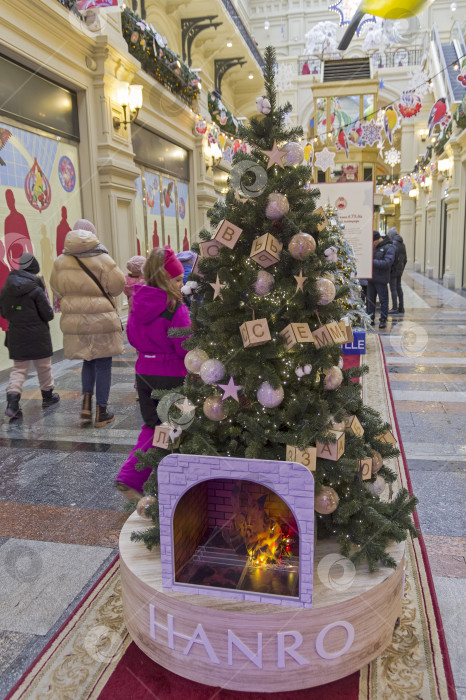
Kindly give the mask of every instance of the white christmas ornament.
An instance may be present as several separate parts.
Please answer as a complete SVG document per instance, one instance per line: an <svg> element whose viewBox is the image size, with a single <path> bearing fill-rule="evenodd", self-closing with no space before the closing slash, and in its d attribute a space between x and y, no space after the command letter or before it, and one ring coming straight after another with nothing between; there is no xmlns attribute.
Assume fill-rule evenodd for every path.
<svg viewBox="0 0 466 700"><path fill-rule="evenodd" d="M300 378L304 376L304 369L300 367L297 367L295 371L296 375Z"/></svg>
<svg viewBox="0 0 466 700"><path fill-rule="evenodd" d="M225 368L222 362L216 359L209 359L203 363L200 369L200 375L202 380L207 384L213 384L218 382L224 377L225 373Z"/></svg>
<svg viewBox="0 0 466 700"><path fill-rule="evenodd" d="M261 296L265 296L270 293L274 283L274 276L270 273L265 270L260 270L257 275L256 281L254 284L254 291L257 295Z"/></svg>
<svg viewBox="0 0 466 700"><path fill-rule="evenodd" d="M325 305L331 302L335 298L336 290L333 282L325 278L318 278L316 281L316 285L320 295L320 298L318 302L317 301L318 305Z"/></svg>
<svg viewBox="0 0 466 700"><path fill-rule="evenodd" d="M343 369L344 362L343 357L340 357L338 364L338 367L341 369Z"/></svg>
<svg viewBox="0 0 466 700"><path fill-rule="evenodd" d="M209 359L207 353L199 348L189 351L185 357L184 361L186 369L193 374L199 374L202 364Z"/></svg>
<svg viewBox="0 0 466 700"><path fill-rule="evenodd" d="M265 407L269 408L273 408L279 405L283 400L284 396L284 392L283 387L280 386L278 389L274 389L269 382L263 382L260 386L257 392L257 398L260 403Z"/></svg>
<svg viewBox="0 0 466 700"><path fill-rule="evenodd" d="M312 370L312 366L311 364L307 364L303 366L304 372L306 375L310 374Z"/></svg>
<svg viewBox="0 0 466 700"><path fill-rule="evenodd" d="M256 106L260 114L269 114L271 110L271 105L269 99L261 96L256 99Z"/></svg>
<svg viewBox="0 0 466 700"><path fill-rule="evenodd" d="M304 150L300 143L290 142L281 147L281 151L286 151L286 155L283 157L282 161L285 166L292 166L300 164L304 159Z"/></svg>
<svg viewBox="0 0 466 700"><path fill-rule="evenodd" d="M338 388L341 384L343 379L343 375L339 367L334 366L326 370L324 370L325 378L324 386L325 390L334 390Z"/></svg>
<svg viewBox="0 0 466 700"><path fill-rule="evenodd" d="M314 165L324 171L326 171L329 167L334 168L335 162L334 164L336 154L329 151L328 147L324 147L320 152L316 153L315 158Z"/></svg>
<svg viewBox="0 0 466 700"><path fill-rule="evenodd" d="M386 483L382 476L378 475L373 483L369 482L365 483L364 485L368 491L374 495L378 496L385 490Z"/></svg>
<svg viewBox="0 0 466 700"><path fill-rule="evenodd" d="M174 442L181 434L182 432L182 428L178 425L176 425L170 424L170 428L169 435L170 439Z"/></svg>

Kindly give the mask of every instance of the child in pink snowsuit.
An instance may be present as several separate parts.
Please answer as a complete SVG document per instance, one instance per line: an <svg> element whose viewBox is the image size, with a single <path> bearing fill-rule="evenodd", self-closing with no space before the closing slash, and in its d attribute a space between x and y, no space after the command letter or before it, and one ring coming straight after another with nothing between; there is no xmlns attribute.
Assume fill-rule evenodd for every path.
<svg viewBox="0 0 466 700"><path fill-rule="evenodd" d="M128 297L128 309L130 313L132 309L134 291L135 285L144 284L144 279L143 268L147 258L137 255L128 260L126 266L129 274L125 275L126 283L123 292Z"/></svg>
<svg viewBox="0 0 466 700"><path fill-rule="evenodd" d="M128 319L127 332L128 340L138 352L138 359L136 363L136 382L141 412L144 422L138 441L116 477L116 486L130 500L141 496L145 482L151 474L150 468L139 471L134 468L138 461L134 454L137 449L147 451L152 445L154 427L161 422L156 412L158 401L150 397L153 389L171 389L181 385L187 373L183 360L188 351L182 348L182 344L186 337L168 337L168 328L191 326L188 308L182 302L181 287L183 283L183 266L170 248L155 248L149 256L144 268L145 285L134 286L133 307Z"/></svg>

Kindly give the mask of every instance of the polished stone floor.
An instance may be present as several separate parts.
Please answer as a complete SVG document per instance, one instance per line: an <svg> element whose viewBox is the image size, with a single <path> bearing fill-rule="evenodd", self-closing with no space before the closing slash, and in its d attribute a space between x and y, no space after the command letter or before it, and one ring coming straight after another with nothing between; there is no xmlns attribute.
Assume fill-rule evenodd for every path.
<svg viewBox="0 0 466 700"><path fill-rule="evenodd" d="M6 694L116 555L120 528L124 521L123 500L111 482L138 435L141 422L134 389L134 353L129 347L123 356L114 360L111 405L117 417L114 423L104 428L80 427L80 362L62 360L54 364L55 382L62 399L58 405L43 411L35 377L31 375L23 389L24 419L10 422L4 417L0 432L0 699ZM418 511L429 555L459 696L466 699L466 668L461 662L464 646L466 583L466 546L464 516L466 453L465 423L466 407L466 298L416 273L404 274L406 315L392 318L382 336L396 409L414 490L420 501ZM4 395L6 382L0 385L0 397Z"/></svg>

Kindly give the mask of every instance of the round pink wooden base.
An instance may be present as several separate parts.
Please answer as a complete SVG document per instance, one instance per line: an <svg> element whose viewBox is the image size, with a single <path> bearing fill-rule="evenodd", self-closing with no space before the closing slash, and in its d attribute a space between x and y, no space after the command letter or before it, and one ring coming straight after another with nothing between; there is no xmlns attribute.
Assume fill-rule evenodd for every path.
<svg viewBox="0 0 466 700"><path fill-rule="evenodd" d="M314 569L314 607L309 609L186 593L162 591L160 552L149 552L143 544L130 541L131 532L148 527L148 522L133 514L124 525L120 536L121 572L124 618L131 637L147 656L174 673L200 683L241 691L276 692L318 686L349 675L377 657L391 642L394 626L401 613L403 579L404 543L393 545L389 551L398 563L396 570L384 568L372 574L363 566L352 572L333 563L339 554L336 544L330 541L317 542Z"/></svg>

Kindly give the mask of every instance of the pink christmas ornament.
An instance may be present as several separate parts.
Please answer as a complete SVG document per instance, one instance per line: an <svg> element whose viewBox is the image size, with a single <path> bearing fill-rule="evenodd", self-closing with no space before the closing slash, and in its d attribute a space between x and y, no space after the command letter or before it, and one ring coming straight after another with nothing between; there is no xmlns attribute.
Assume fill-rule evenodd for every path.
<svg viewBox="0 0 466 700"><path fill-rule="evenodd" d="M265 270L260 270L257 275L256 281L254 284L254 290L257 295L261 296L265 296L270 293L274 283L274 276L270 273Z"/></svg>
<svg viewBox="0 0 466 700"><path fill-rule="evenodd" d="M288 245L288 250L293 258L299 260L303 260L311 253L315 252L316 246L315 239L309 234L304 232L300 232L292 237Z"/></svg>
<svg viewBox="0 0 466 700"><path fill-rule="evenodd" d="M222 397L219 395L215 395L207 398L204 402L203 407L203 411L207 418L213 421L220 421L226 418L227 414L223 405L222 401Z"/></svg>
<svg viewBox="0 0 466 700"><path fill-rule="evenodd" d="M285 195L278 193L271 193L268 198L265 214L268 219L274 220L278 220L282 218L288 213L289 209L289 203Z"/></svg>
<svg viewBox="0 0 466 700"><path fill-rule="evenodd" d="M185 357L184 361L186 369L193 374L199 374L201 367L209 358L206 352L198 348L189 351Z"/></svg>
<svg viewBox="0 0 466 700"><path fill-rule="evenodd" d="M315 511L323 515L327 515L333 513L337 509L339 502L339 497L336 491L332 488L324 485L316 496L315 494L314 505Z"/></svg>
<svg viewBox="0 0 466 700"><path fill-rule="evenodd" d="M324 386L325 390L334 390L338 388L341 384L343 379L343 374L339 367L334 366L326 370L324 370L325 378Z"/></svg>
<svg viewBox="0 0 466 700"><path fill-rule="evenodd" d="M333 282L328 279L324 278L318 278L316 282L317 288L319 292L320 296L318 303L318 305L325 305L331 302L335 298L336 290Z"/></svg>

